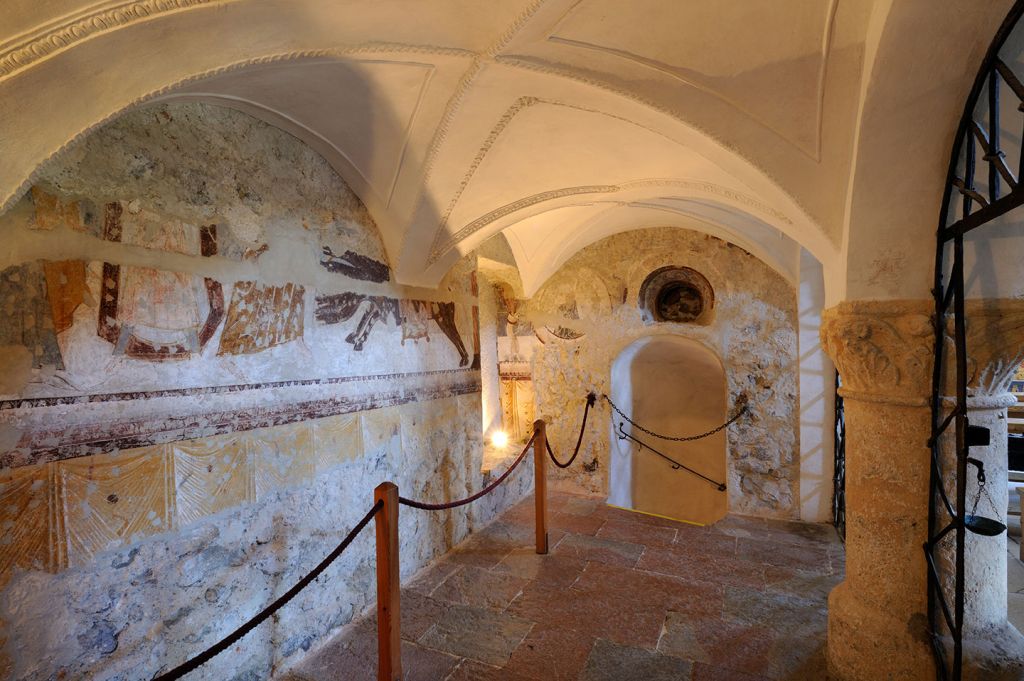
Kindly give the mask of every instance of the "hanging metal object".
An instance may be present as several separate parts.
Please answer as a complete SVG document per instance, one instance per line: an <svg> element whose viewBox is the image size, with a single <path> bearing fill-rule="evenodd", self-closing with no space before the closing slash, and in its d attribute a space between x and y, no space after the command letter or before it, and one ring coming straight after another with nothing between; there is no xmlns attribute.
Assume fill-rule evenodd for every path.
<svg viewBox="0 0 1024 681"><path fill-rule="evenodd" d="M970 456L966 461L978 468L977 478L978 490L975 497L971 512L964 515L964 525L967 530L975 534L983 536L998 536L1007 530L1006 524L994 519L978 515L977 510L980 500L984 496L992 510L998 514L998 510L986 488L987 481L983 462ZM974 428L985 431L985 442L988 442L988 429L972 426L968 429Z"/></svg>
<svg viewBox="0 0 1024 681"><path fill-rule="evenodd" d="M966 444L968 447L983 446L990 446L990 429L980 426L968 425L966 431ZM983 469L979 469L979 475L983 476ZM979 461L977 465L981 465ZM970 458L968 461L971 462Z"/></svg>

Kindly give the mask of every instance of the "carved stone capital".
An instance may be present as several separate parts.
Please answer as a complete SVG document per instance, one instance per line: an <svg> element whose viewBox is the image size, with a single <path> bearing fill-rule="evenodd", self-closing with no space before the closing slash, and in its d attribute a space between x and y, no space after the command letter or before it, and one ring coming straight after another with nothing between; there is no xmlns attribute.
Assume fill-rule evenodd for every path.
<svg viewBox="0 0 1024 681"><path fill-rule="evenodd" d="M1014 373L1024 359L1024 300L1013 299L966 300L966 337L968 360L968 392L973 397L995 396L1006 392ZM944 393L951 396L955 391L955 374L952 367L955 355L953 320L951 314L946 322L947 362L944 384Z"/></svg>
<svg viewBox="0 0 1024 681"><path fill-rule="evenodd" d="M911 405L926 405L931 389L931 371L933 363L933 330L931 319L933 304L931 300L901 300L897 301L848 301L824 311L820 332L823 347L838 369L843 385L841 392L846 398Z"/></svg>

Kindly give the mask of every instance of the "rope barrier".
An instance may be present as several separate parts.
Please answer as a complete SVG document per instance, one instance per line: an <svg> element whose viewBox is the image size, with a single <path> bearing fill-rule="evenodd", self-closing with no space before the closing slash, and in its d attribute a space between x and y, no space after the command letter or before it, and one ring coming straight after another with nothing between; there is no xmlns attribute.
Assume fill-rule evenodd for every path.
<svg viewBox="0 0 1024 681"><path fill-rule="evenodd" d="M231 646L272 615L319 576L330 564L334 562L371 520L383 508L383 501L377 501L373 506L333 551L310 572L284 594L252 618L226 637L202 653L172 670L154 678L153 681L172 681L178 679L195 670Z"/></svg>
<svg viewBox="0 0 1024 681"><path fill-rule="evenodd" d="M378 500L335 549L305 576L284 594L230 634L200 654L170 671L155 677L152 681L174 681L192 672L240 640L285 605L327 569L345 550L365 527L384 507L384 500ZM503 474L479 492L460 500L439 504L432 504L398 496L398 502L403 505L422 510L434 511L451 509L471 503L490 493L505 481L522 462L534 444L539 431L535 430L532 436L516 459ZM712 430L695 436L675 437L663 436L647 429L634 422L606 395L601 395L623 419L639 430L656 438L673 441L692 441L710 436L728 427L748 411L747 397L743 393L737 401L738 410L727 422ZM559 468L568 468L576 459L580 450L590 409L594 407L598 395L592 392L587 395L583 418L574 452L567 462L563 463L558 460L546 438L545 445L550 459ZM683 469L717 486L720 491L725 491L725 486L674 460L624 431L624 424L619 422L620 439L629 439L672 463L674 469ZM537 548L539 553L545 553L546 549Z"/></svg>
<svg viewBox="0 0 1024 681"><path fill-rule="evenodd" d="M588 394L584 413L578 439L573 454L568 461L563 464L556 457L550 445L550 441L546 439L545 443L549 457L555 466L564 469L569 467L578 456L586 426L589 410L595 405L597 397L595 393L592 392Z"/></svg>
<svg viewBox="0 0 1024 681"><path fill-rule="evenodd" d="M536 430L533 435L521 453L508 469L492 483L479 492L469 497L457 501L439 504L432 504L409 499L404 497L399 497L399 503L414 508L431 511L446 510L468 504L488 494L501 484L523 460L533 444L536 437Z"/></svg>
<svg viewBox="0 0 1024 681"><path fill-rule="evenodd" d="M734 415L721 425L709 431L697 435L674 437L658 434L636 423L615 404L607 394L602 395L616 413L635 428L651 436L662 440L679 442L699 440L715 434L725 429L749 411L748 396L744 393L739 396L736 403L738 408Z"/></svg>

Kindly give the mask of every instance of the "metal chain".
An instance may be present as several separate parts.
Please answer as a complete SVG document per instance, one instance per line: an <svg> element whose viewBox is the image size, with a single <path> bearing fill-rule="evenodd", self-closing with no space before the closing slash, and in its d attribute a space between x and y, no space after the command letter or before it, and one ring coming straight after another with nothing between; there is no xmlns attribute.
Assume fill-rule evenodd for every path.
<svg viewBox="0 0 1024 681"><path fill-rule="evenodd" d="M741 394L737 400L738 409L732 417L721 425L707 432L691 436L672 437L659 434L652 431L640 425L634 421L621 410L611 399L607 394L601 396L608 402L612 409L635 428L649 435L662 440L681 442L699 440L713 435L723 430L736 421L743 415L749 411L749 406L747 402L747 398L745 394Z"/></svg>
<svg viewBox="0 0 1024 681"><path fill-rule="evenodd" d="M977 508L982 497L984 497L991 509L998 515L999 511L986 486L986 480L983 474L980 474L978 481L978 489L975 495L974 502L972 506L971 515L977 515Z"/></svg>

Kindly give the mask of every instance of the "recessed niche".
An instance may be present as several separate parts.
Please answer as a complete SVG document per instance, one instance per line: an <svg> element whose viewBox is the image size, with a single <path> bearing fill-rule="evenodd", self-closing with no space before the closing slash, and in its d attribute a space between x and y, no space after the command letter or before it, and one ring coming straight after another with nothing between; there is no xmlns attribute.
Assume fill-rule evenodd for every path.
<svg viewBox="0 0 1024 681"><path fill-rule="evenodd" d="M669 266L653 271L645 280L640 288L639 303L645 322L653 322L708 324L713 319L714 292L708 280L693 268Z"/></svg>

